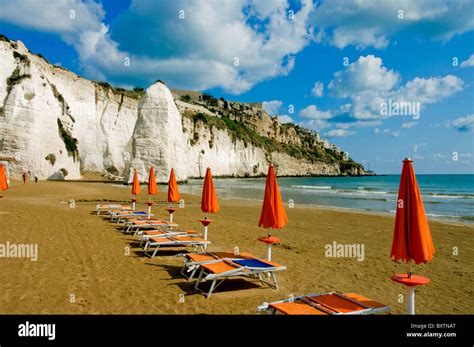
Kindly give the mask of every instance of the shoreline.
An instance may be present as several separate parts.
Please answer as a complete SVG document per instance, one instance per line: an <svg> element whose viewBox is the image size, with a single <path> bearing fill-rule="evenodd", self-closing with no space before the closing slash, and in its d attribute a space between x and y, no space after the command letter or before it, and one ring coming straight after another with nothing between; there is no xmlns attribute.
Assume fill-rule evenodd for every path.
<svg viewBox="0 0 474 347"><path fill-rule="evenodd" d="M341 212L341 210L344 212L359 214L363 214L393 218L395 221L395 213L381 211L358 209L357 208L343 207L320 205L298 203L298 208L302 208L320 210L325 210L335 212ZM474 223L459 221L453 221L442 219L433 218L429 216L427 216L429 223L438 223L451 225L456 226L474 226ZM261 207L262 199L251 198L231 197L218 198L232 203L233 200L240 201L244 201L253 202L257 205ZM185 194L190 195L198 197L198 195L190 193Z"/></svg>
<svg viewBox="0 0 474 347"><path fill-rule="evenodd" d="M357 213L364 213L382 216L394 217L395 213L392 212L358 208L333 206L315 204L305 203L298 203L298 206L302 206L306 208L311 208L335 211L343 210L348 212ZM442 218L444 217L437 218L427 214L428 222L443 223L458 226L474 226L474 218L472 221L454 217L450 218ZM110 184L114 187L119 188L128 188L132 185L127 183L122 183L118 181L79 180L45 180L49 182L59 182L63 183L67 182L72 183L99 183ZM227 200L233 200L233 199L245 201L253 201L261 203L262 199L237 197L219 197L220 200L226 199ZM262 178L264 177L221 177L221 179L243 179ZM164 183L157 183L159 187L163 187L162 191L168 185ZM186 187L190 183L178 183ZM186 194L198 196L197 195L186 191ZM329 177L343 177L341 176L326 176ZM192 180L198 181L198 178L193 178ZM363 176L350 176L353 177L365 177ZM379 176L388 176L386 175L376 175ZM294 176L289 176L292 177L297 178ZM141 185L145 185L143 182Z"/></svg>

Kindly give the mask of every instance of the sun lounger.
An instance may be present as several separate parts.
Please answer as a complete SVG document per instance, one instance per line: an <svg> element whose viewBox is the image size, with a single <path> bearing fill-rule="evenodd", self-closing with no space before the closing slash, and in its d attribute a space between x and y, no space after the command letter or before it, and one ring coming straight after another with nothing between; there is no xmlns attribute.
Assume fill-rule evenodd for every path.
<svg viewBox="0 0 474 347"><path fill-rule="evenodd" d="M222 251L218 252L214 252L192 253L183 253L176 255L183 258L184 264L181 273L187 280L191 280L199 269L201 265L206 264L222 261L224 259L233 260L257 258L249 253L242 253L236 254L233 252L229 252Z"/></svg>
<svg viewBox="0 0 474 347"><path fill-rule="evenodd" d="M390 310L390 307L358 294L353 293L343 294L333 292L322 294L313 294L300 296L270 303L264 303L257 308L258 311L265 311L271 314L279 313L289 315L365 315L385 312Z"/></svg>
<svg viewBox="0 0 474 347"><path fill-rule="evenodd" d="M113 211L110 215L110 220L112 221L116 221L118 224L126 222L126 220L131 219L149 218L154 215L152 214L148 214L148 212L146 211Z"/></svg>
<svg viewBox="0 0 474 347"><path fill-rule="evenodd" d="M232 260L224 259L220 261L204 264L201 265L201 270L194 288L206 294L207 299L211 296L216 287L222 283L226 279L232 277L245 276L247 277L258 278L261 283L265 283L273 288L278 289L278 283L276 279L275 272L278 271L286 270L286 267L276 263L256 258L249 259ZM208 280L212 281L209 291L207 293L199 289L199 284ZM262 274L270 274L271 282L265 281L264 282Z"/></svg>
<svg viewBox="0 0 474 347"><path fill-rule="evenodd" d="M144 243L152 242L149 240L152 238L164 238L178 236L200 237L201 235L200 233L194 230L182 230L174 229L172 230L155 230L143 231L142 234L142 238L140 242L140 246L142 246L142 248ZM150 245L145 245L144 247L146 250L149 246Z"/></svg>
<svg viewBox="0 0 474 347"><path fill-rule="evenodd" d="M133 232L134 236L141 233L143 230L150 229L164 230L179 226L175 223L170 223L169 221L161 219L139 219L133 218L131 219L126 219L124 224L123 231L125 233L129 233Z"/></svg>
<svg viewBox="0 0 474 347"><path fill-rule="evenodd" d="M102 212L109 213L112 211L127 211L132 209L133 208L129 205L119 204L97 204L95 209L94 212L97 212L97 215L100 215Z"/></svg>
<svg viewBox="0 0 474 347"><path fill-rule="evenodd" d="M145 250L145 254L153 258L157 253L161 247L168 246L173 246L177 247L182 246L192 246L195 253L197 251L197 247L201 247L201 251L204 251L204 246L210 244L211 242L202 238L198 237L182 236L171 236L169 237L153 237L149 239L144 248ZM153 253L151 255L149 252L151 248L155 248Z"/></svg>

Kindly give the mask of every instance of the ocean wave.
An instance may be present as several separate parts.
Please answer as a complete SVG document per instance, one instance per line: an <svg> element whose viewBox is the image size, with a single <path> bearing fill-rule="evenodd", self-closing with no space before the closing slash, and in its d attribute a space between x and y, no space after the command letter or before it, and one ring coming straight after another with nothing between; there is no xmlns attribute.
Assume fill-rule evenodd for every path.
<svg viewBox="0 0 474 347"><path fill-rule="evenodd" d="M452 218L456 219L460 219L463 217L459 215L451 215L441 214L431 213L427 213L426 216L437 218L448 218L452 219Z"/></svg>
<svg viewBox="0 0 474 347"><path fill-rule="evenodd" d="M460 218L461 220L474 221L474 216L460 216Z"/></svg>
<svg viewBox="0 0 474 347"><path fill-rule="evenodd" d="M334 188L330 186L318 186L300 185L291 185L292 188L311 189L309 190L330 190Z"/></svg>
<svg viewBox="0 0 474 347"><path fill-rule="evenodd" d="M474 195L468 194L450 194L442 193L444 194L428 192L423 194L431 197L449 199L474 199Z"/></svg>

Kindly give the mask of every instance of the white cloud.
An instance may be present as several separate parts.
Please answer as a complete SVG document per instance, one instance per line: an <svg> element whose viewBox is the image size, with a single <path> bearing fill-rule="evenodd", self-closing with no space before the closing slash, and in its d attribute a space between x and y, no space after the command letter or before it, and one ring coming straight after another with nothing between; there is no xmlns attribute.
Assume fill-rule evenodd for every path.
<svg viewBox="0 0 474 347"><path fill-rule="evenodd" d="M10 1L0 0L0 20L7 22L13 23L17 25L34 29L63 35L66 40L77 43L77 33L92 31L100 31L105 14L101 4L92 1L84 2L76 0L45 1L41 2L34 0Z"/></svg>
<svg viewBox="0 0 474 347"><path fill-rule="evenodd" d="M351 135L355 133L354 131L350 131L342 129L335 129L325 133L326 138L327 137L346 137Z"/></svg>
<svg viewBox="0 0 474 347"><path fill-rule="evenodd" d="M449 121L444 122L445 127L454 128L459 131L464 132L472 131L474 128L474 114L471 114L464 117L462 117Z"/></svg>
<svg viewBox="0 0 474 347"><path fill-rule="evenodd" d="M299 115L304 118L312 119L325 120L330 119L333 115L331 111L323 111L319 109L316 105L310 105L305 108L301 110L300 109Z"/></svg>
<svg viewBox="0 0 474 347"><path fill-rule="evenodd" d="M401 128L405 128L409 129L414 127L419 123L417 122L406 122L402 124L401 127Z"/></svg>
<svg viewBox="0 0 474 347"><path fill-rule="evenodd" d="M345 1L322 1L313 13L312 20L319 29L314 39L318 42L325 42L340 48L353 45L360 49L371 46L378 49L383 49L389 45L389 36L398 32L403 31L412 37L446 41L459 34L472 30L474 26L473 16L474 10L472 1L426 0L415 1L403 0L384 0L383 4L372 0L349 0Z"/></svg>
<svg viewBox="0 0 474 347"><path fill-rule="evenodd" d="M323 95L324 88L324 84L323 83L318 81L318 82L315 83L314 86L311 91L311 95L315 96L316 97L322 97Z"/></svg>
<svg viewBox="0 0 474 347"><path fill-rule="evenodd" d="M414 101L426 104L434 103L456 93L457 92L462 90L464 86L464 81L453 75L447 75L443 77L437 77L423 78L417 77L406 84L393 94L394 99L406 101Z"/></svg>
<svg viewBox="0 0 474 347"><path fill-rule="evenodd" d="M351 115L357 119L378 119L390 116L382 114L382 105L406 103L413 105L412 109L416 109L418 105L422 110L425 105L440 101L462 90L465 85L461 78L451 75L424 78L418 77L398 87L400 78L398 72L385 68L380 58L370 55L360 57L357 61L351 64L344 70L336 72L333 79L329 83L328 88L334 96L351 98ZM413 113L405 116L415 116Z"/></svg>
<svg viewBox="0 0 474 347"><path fill-rule="evenodd" d="M378 126L382 125L382 121L378 120L374 121L358 121L343 123L337 123L336 126L339 129L346 129L352 128L369 127Z"/></svg>
<svg viewBox="0 0 474 347"><path fill-rule="evenodd" d="M269 114L271 115L275 115L278 114L283 103L279 100L274 100L270 101L264 101L262 104L263 109Z"/></svg>
<svg viewBox="0 0 474 347"><path fill-rule="evenodd" d="M318 132L330 126L330 125L326 120L314 119L310 119L308 120L304 120L298 123L301 126L306 128L311 129Z"/></svg>
<svg viewBox="0 0 474 347"><path fill-rule="evenodd" d="M467 60L463 61L460 65L461 68L467 67L471 67L474 66L474 54L472 54Z"/></svg>
<svg viewBox="0 0 474 347"><path fill-rule="evenodd" d="M280 123L284 124L289 123L294 123L293 119L290 116L286 115L281 115L277 116L277 117L280 122Z"/></svg>
<svg viewBox="0 0 474 347"><path fill-rule="evenodd" d="M436 154L432 154L432 158L435 160L442 160L447 158L447 155L446 155L439 153L434 153Z"/></svg>
<svg viewBox="0 0 474 347"><path fill-rule="evenodd" d="M171 1L133 0L129 8L120 15L108 26L103 24L104 12L100 4L91 1L67 0L44 2L27 0L20 2L2 2L0 20L24 27L46 32L60 34L63 40L74 47L78 54L83 68L87 77L123 81L131 78L148 83L161 79L176 87L198 89L220 87L229 92L237 94L247 91L254 85L264 80L288 74L294 67L294 55L298 53L310 42L313 29L308 23L309 15L314 8L313 1L303 0L293 19L288 18L287 11L289 5L287 0L274 1L236 0L179 0ZM74 20L69 19L70 9L76 10ZM184 10L185 19L178 18L179 10ZM124 64L125 58L130 58L130 66Z"/></svg>
<svg viewBox="0 0 474 347"><path fill-rule="evenodd" d="M398 137L400 135L400 131L395 131L388 129L383 129L375 128L374 130L374 134L386 134L394 137Z"/></svg>
<svg viewBox="0 0 474 347"><path fill-rule="evenodd" d="M382 66L382 59L369 54L368 56L360 56L358 60L347 67L346 70L339 71L334 74L334 79L329 83L328 88L333 94L339 97L349 97L355 93L359 93L367 91L388 91L392 89L399 80L399 75L392 70L388 70L386 67Z"/></svg>

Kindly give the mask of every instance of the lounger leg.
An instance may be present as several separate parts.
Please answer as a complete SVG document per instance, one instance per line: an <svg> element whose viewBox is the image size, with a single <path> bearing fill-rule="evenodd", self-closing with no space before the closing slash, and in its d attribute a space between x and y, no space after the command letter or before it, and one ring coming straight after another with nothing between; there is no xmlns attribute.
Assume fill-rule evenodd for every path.
<svg viewBox="0 0 474 347"><path fill-rule="evenodd" d="M279 287L276 277L275 272L271 272L271 274L275 287L276 291L277 289L278 291Z"/></svg>
<svg viewBox="0 0 474 347"><path fill-rule="evenodd" d="M189 276L188 279L188 281L192 279L193 278L195 274L198 269L198 267L196 266Z"/></svg>
<svg viewBox="0 0 474 347"><path fill-rule="evenodd" d="M156 248L151 257L151 258L155 257L159 249L159 246L156 246Z"/></svg>
<svg viewBox="0 0 474 347"><path fill-rule="evenodd" d="M209 291L207 295L206 296L208 300L212 294L213 291L215 287L217 281L215 278L212 283Z"/></svg>
<svg viewBox="0 0 474 347"><path fill-rule="evenodd" d="M195 289L199 290L199 285L202 279L204 271L204 269L201 269L200 273L198 277L195 285Z"/></svg>

